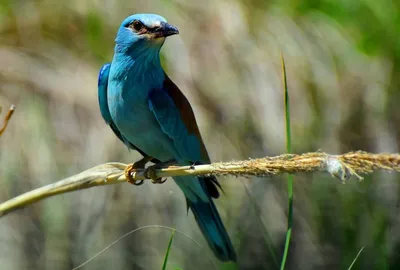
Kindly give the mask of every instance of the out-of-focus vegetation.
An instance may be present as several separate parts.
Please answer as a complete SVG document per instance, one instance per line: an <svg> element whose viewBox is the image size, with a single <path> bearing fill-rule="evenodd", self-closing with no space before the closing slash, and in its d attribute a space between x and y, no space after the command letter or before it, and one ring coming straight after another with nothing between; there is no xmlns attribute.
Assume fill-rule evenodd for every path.
<svg viewBox="0 0 400 270"><path fill-rule="evenodd" d="M19 107L0 141L0 195L1 201L107 161L129 162L139 158L137 152L127 151L101 119L97 103L97 73L101 65L112 58L115 33L121 21L131 13L148 12L161 14L180 29L180 35L169 38L162 49L163 62L168 73L191 101L211 157L215 161L272 155L285 152L285 120L281 78L280 51L285 55L291 103L293 153L322 149L333 154L359 149L374 152L400 152L400 2L387 0L335 1L296 0L270 1L255 0L195 1L120 0L116 1L64 1L48 0L26 1L2 0L0 6L0 104L6 107L13 103ZM184 196L171 180L163 185L146 184L139 187L123 185L81 191L52 198L2 218L0 225L0 269L70 269L84 261L126 232L144 225L155 224L177 227L205 247L205 243L191 213L187 217ZM320 174L296 177L294 184L294 215L292 239L286 269L347 269L361 248L365 247L352 269L396 269L400 267L399 175L378 173L360 183L353 181L345 185ZM287 199L285 182L282 178L258 179L227 178L220 179L227 195L216 202L238 253L238 269L275 269L282 255L286 229ZM159 229L146 229L130 235L86 265L83 269L161 269L171 232ZM204 251L179 233L174 238L168 260L168 268L207 269L213 266Z"/></svg>

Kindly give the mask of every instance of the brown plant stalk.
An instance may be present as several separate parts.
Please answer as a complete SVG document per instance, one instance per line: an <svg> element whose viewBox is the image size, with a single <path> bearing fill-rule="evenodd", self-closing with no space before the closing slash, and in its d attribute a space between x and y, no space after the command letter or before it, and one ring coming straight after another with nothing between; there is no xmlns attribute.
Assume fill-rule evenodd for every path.
<svg viewBox="0 0 400 270"><path fill-rule="evenodd" d="M331 155L321 152L315 152L302 154L298 155L294 154L286 154L273 157L268 157L257 159L251 159L243 161L222 162L203 165L189 166L174 166L158 169L154 171L156 177L162 178L175 176L196 175L209 175L224 176L228 175L241 176L255 176L268 177L275 176L287 173L291 174L317 172L326 172L339 179L344 182L352 176L362 181L361 174L369 174L378 170L383 170L395 172L400 172L400 154L375 154L360 151L356 152L351 152L341 155ZM60 181L30 191L0 204L0 216L48 197L63 193L94 187L122 183L126 183L125 170L128 164L118 163L106 163L95 167ZM145 170L139 170L131 174L132 179L137 180L147 180Z"/></svg>
<svg viewBox="0 0 400 270"><path fill-rule="evenodd" d="M15 110L15 106L13 105L11 105L11 106L5 117L4 121L1 127L0 128L0 137L3 134L6 129L10 119L11 119L12 116ZM0 108L0 113L1 111L1 106Z"/></svg>

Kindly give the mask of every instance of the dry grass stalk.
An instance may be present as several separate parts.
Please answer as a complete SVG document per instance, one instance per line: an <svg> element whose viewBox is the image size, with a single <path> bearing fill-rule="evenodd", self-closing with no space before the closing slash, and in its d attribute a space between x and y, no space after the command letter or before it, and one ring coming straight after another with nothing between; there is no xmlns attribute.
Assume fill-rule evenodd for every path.
<svg viewBox="0 0 400 270"><path fill-rule="evenodd" d="M384 170L392 172L400 172L400 154L375 154L360 151L356 152L352 152L341 155L331 155L321 152L306 153L298 155L294 154L287 154L274 157L268 157L257 159L251 159L243 161L222 162L204 165L172 167L155 170L156 177L166 177L188 175L211 175L222 176L226 175L245 176L264 176L268 177L275 176L287 173L292 174L308 172L327 172L344 182L352 175L362 180L361 174L368 174L378 170ZM28 192L0 204L0 216L48 197L77 190L98 186L122 183L126 182L124 171L127 165L122 163L107 163L95 167L65 179ZM132 178L136 180L146 180L143 169L132 174Z"/></svg>
<svg viewBox="0 0 400 270"><path fill-rule="evenodd" d="M6 129L10 119L11 119L12 116L15 110L15 106L13 105L11 105L11 106L5 117L3 124L0 128L0 137L3 134ZM0 106L0 114L2 108Z"/></svg>

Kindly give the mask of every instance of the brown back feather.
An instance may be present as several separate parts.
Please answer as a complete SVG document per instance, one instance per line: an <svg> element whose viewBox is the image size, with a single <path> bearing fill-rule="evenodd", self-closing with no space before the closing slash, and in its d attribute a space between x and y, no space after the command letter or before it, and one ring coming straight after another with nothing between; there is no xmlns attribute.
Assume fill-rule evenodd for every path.
<svg viewBox="0 0 400 270"><path fill-rule="evenodd" d="M202 150L201 156L205 159L200 162L210 162L208 154L203 141L197 124L194 113L188 100L175 84L174 84L165 73L164 87L168 92L168 93L174 102L175 105L181 113L181 117L189 133L196 136L199 140L201 145L201 152ZM195 162L197 161L192 161Z"/></svg>
<svg viewBox="0 0 400 270"><path fill-rule="evenodd" d="M200 141L203 160L200 161L204 163L209 163L210 159L200 133L195 117L194 113L188 100L175 84L171 81L169 77L165 74L165 78L163 87L167 90L175 105L181 113L181 117L189 133L195 135ZM204 182L210 196L214 198L219 198L219 192L217 186L222 189L216 178L213 176L206 176L204 177L199 177L199 180ZM191 161L195 163L199 161Z"/></svg>

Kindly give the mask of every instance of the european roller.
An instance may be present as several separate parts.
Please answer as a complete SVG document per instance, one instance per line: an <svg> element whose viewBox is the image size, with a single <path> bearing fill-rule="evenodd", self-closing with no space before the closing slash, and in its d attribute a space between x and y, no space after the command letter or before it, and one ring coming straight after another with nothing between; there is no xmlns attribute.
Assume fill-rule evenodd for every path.
<svg viewBox="0 0 400 270"><path fill-rule="evenodd" d="M130 148L138 151L144 158L132 166L132 171L136 168L143 168L147 161L161 164L172 161L179 165L189 165L207 163L211 162L201 137L191 105L179 89L164 72L160 62L160 50L166 38L179 33L176 27L168 23L163 17L153 14L136 14L128 17L123 21L116 36L114 54L112 62L104 65L100 70L98 84L98 95L100 108L102 116L120 140ZM173 178L184 194L186 198L187 205L191 210L203 234L216 257L223 261L236 261L236 254L213 200L220 196L217 187L221 187L215 177L182 176Z"/></svg>

